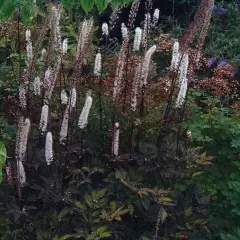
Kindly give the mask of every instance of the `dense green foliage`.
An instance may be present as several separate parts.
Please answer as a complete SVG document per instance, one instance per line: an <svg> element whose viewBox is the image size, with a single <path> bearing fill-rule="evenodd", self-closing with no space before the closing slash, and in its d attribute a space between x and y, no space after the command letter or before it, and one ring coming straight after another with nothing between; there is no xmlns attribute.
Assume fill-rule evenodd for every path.
<svg viewBox="0 0 240 240"><path fill-rule="evenodd" d="M239 189L240 183L239 179L240 175L239 169L240 153L240 119L229 113L229 109L222 109L213 106L208 113L204 114L200 111L199 114L195 114L195 118L191 120L188 124L193 133L194 145L203 147L209 156L213 156L213 164L208 168L206 172L201 174L199 178L199 186L204 195L210 196L212 201L208 211L210 225L215 229L216 236L220 235L222 239L239 239L240 206L239 197ZM217 104L215 100L213 104Z"/></svg>
<svg viewBox="0 0 240 240"><path fill-rule="evenodd" d="M46 1L42 0L36 0L36 4L31 0L17 0L7 1L4 0L0 2L0 20L3 21L10 20L8 19L14 15L14 14L17 15L17 11L21 11L21 17L24 23L29 23L30 20L31 22L31 18L37 14L42 14L43 11L46 6ZM115 10L117 7L130 4L132 0L81 0L61 0L62 4L67 8L71 7L71 6L75 5L75 9L77 7L82 7L83 10L87 13L88 13L95 7L97 8L100 13L110 4L111 8ZM58 2L57 0L55 1Z"/></svg>

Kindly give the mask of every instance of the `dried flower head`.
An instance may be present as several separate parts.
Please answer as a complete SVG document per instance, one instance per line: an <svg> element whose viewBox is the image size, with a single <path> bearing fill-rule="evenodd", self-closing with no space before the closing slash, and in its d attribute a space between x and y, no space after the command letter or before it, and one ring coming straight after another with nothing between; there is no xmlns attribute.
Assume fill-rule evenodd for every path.
<svg viewBox="0 0 240 240"><path fill-rule="evenodd" d="M187 30L183 36L180 42L181 47L182 51L186 51L190 44L197 38L197 46L199 50L201 50L203 46L208 28L210 23L210 21L212 14L212 9L214 4L214 0L201 0L199 8L194 17L193 21L189 26Z"/></svg>

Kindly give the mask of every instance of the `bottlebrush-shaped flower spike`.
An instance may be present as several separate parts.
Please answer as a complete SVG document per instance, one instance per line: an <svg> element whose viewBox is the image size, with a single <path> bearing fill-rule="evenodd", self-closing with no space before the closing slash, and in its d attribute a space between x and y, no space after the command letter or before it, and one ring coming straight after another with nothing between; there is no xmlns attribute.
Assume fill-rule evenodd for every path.
<svg viewBox="0 0 240 240"><path fill-rule="evenodd" d="M88 20L85 19L81 25L80 36L78 42L77 49L76 60L80 60L80 58L84 56L84 53L89 49L87 49L89 45L90 37L92 32L93 24L93 18L92 18Z"/></svg>
<svg viewBox="0 0 240 240"><path fill-rule="evenodd" d="M155 9L153 16L153 26L156 26L158 24L160 13L159 9Z"/></svg>
<svg viewBox="0 0 240 240"><path fill-rule="evenodd" d="M96 57L95 58L94 75L95 74L97 76L101 76L102 64L102 60L101 53L97 53Z"/></svg>
<svg viewBox="0 0 240 240"><path fill-rule="evenodd" d="M154 45L146 52L144 60L142 67L141 82L142 85L146 85L147 84L147 80L148 76L150 63L152 55L153 55L156 50L156 45Z"/></svg>
<svg viewBox="0 0 240 240"><path fill-rule="evenodd" d="M44 58L46 54L46 49L44 47L41 52L42 58Z"/></svg>
<svg viewBox="0 0 240 240"><path fill-rule="evenodd" d="M50 165L53 160L53 142L52 133L50 132L48 132L46 136L45 149L45 158L48 166L49 165Z"/></svg>
<svg viewBox="0 0 240 240"><path fill-rule="evenodd" d="M19 103L21 108L26 108L27 104L26 97L26 91L25 86L24 84L20 84L19 89Z"/></svg>
<svg viewBox="0 0 240 240"><path fill-rule="evenodd" d="M107 23L103 23L102 26L102 35L108 36L109 34L108 24Z"/></svg>
<svg viewBox="0 0 240 240"><path fill-rule="evenodd" d="M139 85L139 81L141 77L142 63L140 62L137 67L136 70L135 75L133 81L132 88L131 105L132 111L136 111L137 103L137 97Z"/></svg>
<svg viewBox="0 0 240 240"><path fill-rule="evenodd" d="M87 126L88 122L88 118L89 114L92 104L93 99L92 98L89 94L86 98L86 100L84 106L80 115L78 125L80 129L84 129Z"/></svg>
<svg viewBox="0 0 240 240"><path fill-rule="evenodd" d="M179 83L181 86L182 82L184 82L187 77L188 70L189 60L188 54L183 54L183 55L179 61L182 61L180 62L179 73L180 71L179 79Z"/></svg>
<svg viewBox="0 0 240 240"><path fill-rule="evenodd" d="M129 39L128 29L127 28L123 22L121 25L122 38L124 38L122 39L128 41Z"/></svg>
<svg viewBox="0 0 240 240"><path fill-rule="evenodd" d="M45 90L49 90L51 86L52 71L50 68L48 68L45 73L44 82L43 81L43 86Z"/></svg>
<svg viewBox="0 0 240 240"><path fill-rule="evenodd" d="M120 92L121 88L121 85L123 76L124 68L126 60L126 54L128 43L128 41L124 41L122 45L122 47L118 55L118 61L115 76L114 80L113 93L113 99L115 103L118 99L118 96Z"/></svg>
<svg viewBox="0 0 240 240"><path fill-rule="evenodd" d="M21 117L19 120L17 136L16 141L16 147L15 151L16 155L16 159L22 161L24 160L27 148L28 137L30 129L30 121L27 117L25 120Z"/></svg>
<svg viewBox="0 0 240 240"><path fill-rule="evenodd" d="M27 147L28 137L30 129L30 121L27 117L23 123L22 130L22 132L20 138L20 160L23 161L26 153Z"/></svg>
<svg viewBox="0 0 240 240"><path fill-rule="evenodd" d="M71 92L70 93L70 100L71 108L75 108L76 106L77 97L77 93L75 88L72 88Z"/></svg>
<svg viewBox="0 0 240 240"><path fill-rule="evenodd" d="M54 35L54 47L56 51L56 52L60 54L62 49L61 48L61 38L60 25L61 13L61 9L60 5L56 6L55 4L52 8L52 16L51 27L53 31Z"/></svg>
<svg viewBox="0 0 240 240"><path fill-rule="evenodd" d="M179 108L181 108L185 100L186 94L187 92L188 82L187 78L188 66L189 61L188 54L183 54L182 60L181 61L179 70L180 72L179 80L180 88L176 103L176 107Z"/></svg>
<svg viewBox="0 0 240 240"><path fill-rule="evenodd" d="M179 60L180 56L179 51L179 43L180 42L176 41L173 46L172 57L171 65L170 69L173 71L174 71L178 70L180 58Z"/></svg>
<svg viewBox="0 0 240 240"><path fill-rule="evenodd" d="M26 40L27 42L31 40L30 37L31 39L31 31L30 30L26 30L25 36L26 34Z"/></svg>
<svg viewBox="0 0 240 240"><path fill-rule="evenodd" d="M62 145L65 140L66 140L68 132L69 115L70 113L70 103L68 103L68 105L66 107L63 118L60 132L60 142Z"/></svg>
<svg viewBox="0 0 240 240"><path fill-rule="evenodd" d="M114 156L118 156L119 152L119 136L120 134L119 123L116 122L114 126L113 142L113 154Z"/></svg>
<svg viewBox="0 0 240 240"><path fill-rule="evenodd" d="M141 43L142 37L142 29L138 27L137 27L135 31L135 36L133 46L133 51L139 51Z"/></svg>
<svg viewBox="0 0 240 240"><path fill-rule="evenodd" d="M150 13L146 14L145 15L144 28L142 34L142 43L144 48L147 48L148 37L150 32L151 24L151 17Z"/></svg>
<svg viewBox="0 0 240 240"><path fill-rule="evenodd" d="M68 102L68 98L67 94L65 90L62 90L61 95L61 103L62 105L66 105Z"/></svg>
<svg viewBox="0 0 240 240"><path fill-rule="evenodd" d="M41 94L41 82L39 77L35 77L33 87L35 97L36 96L40 96Z"/></svg>
<svg viewBox="0 0 240 240"><path fill-rule="evenodd" d="M31 34L30 30L26 30L26 39L27 43L26 47L28 60L29 61L32 59L33 55L33 50L31 38Z"/></svg>
<svg viewBox="0 0 240 240"><path fill-rule="evenodd" d="M26 176L24 167L22 162L18 160L17 163L17 175L19 182L21 186L26 182Z"/></svg>
<svg viewBox="0 0 240 240"><path fill-rule="evenodd" d="M66 37L63 41L62 45L62 49L63 55L67 53L68 49L68 40Z"/></svg>
<svg viewBox="0 0 240 240"><path fill-rule="evenodd" d="M39 128L42 132L45 132L47 128L48 120L49 109L48 105L43 105L42 108L40 121Z"/></svg>
<svg viewBox="0 0 240 240"><path fill-rule="evenodd" d="M176 107L179 108L181 108L184 103L186 96L188 84L188 80L186 78L181 84L179 92L176 103Z"/></svg>

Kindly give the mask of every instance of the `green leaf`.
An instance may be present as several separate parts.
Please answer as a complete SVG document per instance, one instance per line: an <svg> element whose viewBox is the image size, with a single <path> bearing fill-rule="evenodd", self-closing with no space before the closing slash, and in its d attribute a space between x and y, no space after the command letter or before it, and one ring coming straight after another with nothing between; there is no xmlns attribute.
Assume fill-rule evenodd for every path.
<svg viewBox="0 0 240 240"><path fill-rule="evenodd" d="M1 19L5 21L8 20L9 20L9 19L14 13L16 9L16 7L12 1L3 1L4 4L1 6L0 11L1 15Z"/></svg>
<svg viewBox="0 0 240 240"><path fill-rule="evenodd" d="M20 6L21 16L22 14L22 19L25 24L28 23L32 14L31 7L31 5L24 4Z"/></svg>
<svg viewBox="0 0 240 240"><path fill-rule="evenodd" d="M5 165L6 158L7 156L7 152L5 146L1 141L0 143L0 166L1 168L4 164Z"/></svg>
<svg viewBox="0 0 240 240"><path fill-rule="evenodd" d="M162 206L160 210L161 211L160 215L161 213L161 222L163 223L168 215L166 211Z"/></svg>
<svg viewBox="0 0 240 240"><path fill-rule="evenodd" d="M110 4L113 11L117 9L119 5L119 1L117 0L112 0Z"/></svg>
<svg viewBox="0 0 240 240"><path fill-rule="evenodd" d="M81 0L81 5L84 11L87 13L92 10L92 9L94 5L94 0Z"/></svg>
<svg viewBox="0 0 240 240"><path fill-rule="evenodd" d="M72 238L72 236L68 234L63 236L58 240L66 240Z"/></svg>
<svg viewBox="0 0 240 240"><path fill-rule="evenodd" d="M99 12L101 13L107 6L109 2L109 0L95 0L95 3Z"/></svg>

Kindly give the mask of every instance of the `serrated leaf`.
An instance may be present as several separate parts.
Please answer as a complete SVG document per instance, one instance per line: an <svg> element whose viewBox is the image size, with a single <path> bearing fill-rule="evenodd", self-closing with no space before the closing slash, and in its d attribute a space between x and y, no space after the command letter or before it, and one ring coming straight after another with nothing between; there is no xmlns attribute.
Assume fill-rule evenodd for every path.
<svg viewBox="0 0 240 240"><path fill-rule="evenodd" d="M192 175L192 177L200 176L203 172L201 171L199 172L197 172Z"/></svg>
<svg viewBox="0 0 240 240"><path fill-rule="evenodd" d="M163 223L168 215L164 208L162 206L161 209L161 219L162 223Z"/></svg>
<svg viewBox="0 0 240 240"><path fill-rule="evenodd" d="M103 232L105 233L101 233L100 236L101 238L105 238L113 236L112 235L112 233L110 232Z"/></svg>
<svg viewBox="0 0 240 240"><path fill-rule="evenodd" d="M10 1L3 1L2 0L3 4L0 9L2 20L6 20L4 21L10 20L8 19L12 16L16 9L14 3Z"/></svg>
<svg viewBox="0 0 240 240"><path fill-rule="evenodd" d="M72 238L72 236L68 234L63 236L58 240L66 240Z"/></svg>
<svg viewBox="0 0 240 240"><path fill-rule="evenodd" d="M94 5L94 0L81 0L81 5L83 9L86 13L89 13L92 9Z"/></svg>
<svg viewBox="0 0 240 240"><path fill-rule="evenodd" d="M82 203L78 201L77 201L74 203L77 208L84 209L84 207Z"/></svg>
<svg viewBox="0 0 240 240"><path fill-rule="evenodd" d="M99 12L101 13L107 6L109 2L109 0L95 0L95 3Z"/></svg>

